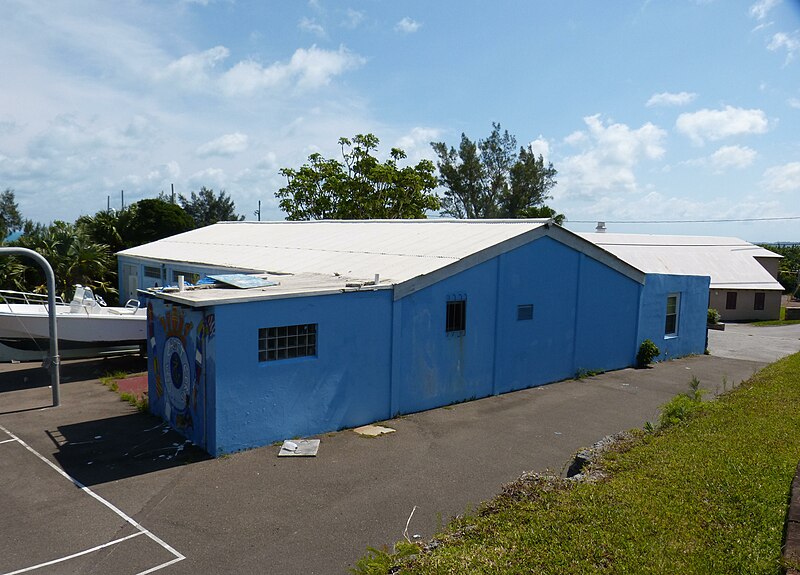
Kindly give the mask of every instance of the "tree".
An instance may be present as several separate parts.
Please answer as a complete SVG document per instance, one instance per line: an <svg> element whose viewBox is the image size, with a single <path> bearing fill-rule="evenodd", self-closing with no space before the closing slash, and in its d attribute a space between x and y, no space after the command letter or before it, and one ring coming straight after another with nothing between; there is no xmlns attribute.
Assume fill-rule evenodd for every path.
<svg viewBox="0 0 800 575"><path fill-rule="evenodd" d="M297 170L286 168L281 170L288 183L276 193L280 206L287 214L287 220L356 219L417 219L426 217L426 211L440 209L440 202L434 191L437 184L434 165L428 160L422 160L413 167L398 168L398 162L406 158L406 153L398 148L391 148L389 159L381 163L371 154L378 148L379 140L374 134L358 135L350 139L340 138L343 162L333 159L326 159L319 153L310 154L307 163Z"/></svg>
<svg viewBox="0 0 800 575"><path fill-rule="evenodd" d="M439 182L445 189L442 201L442 214L457 218L507 218L538 217L543 214L561 223L565 218L544 204L556 182L555 178L557 171L550 162L545 163L543 156L535 154L531 146L517 148L517 139L506 130L502 131L499 123L492 123L493 128L489 137L476 143L462 133L458 150L441 142L430 142L438 157Z"/></svg>
<svg viewBox="0 0 800 575"><path fill-rule="evenodd" d="M201 187L199 194L192 191L189 199L179 193L178 200L182 208L194 221L196 227L203 227L221 221L239 221L244 220L244 215L236 215L234 202L222 189L217 197L212 189Z"/></svg>
<svg viewBox="0 0 800 575"><path fill-rule="evenodd" d="M143 199L131 205L119 214L119 232L125 247L133 247L184 232L194 228L194 221L180 206L158 199Z"/></svg>
<svg viewBox="0 0 800 575"><path fill-rule="evenodd" d="M19 211L18 206L15 200L15 195L12 189L8 188L0 194L0 242L10 234L21 229L24 223L23 219Z"/></svg>
<svg viewBox="0 0 800 575"><path fill-rule="evenodd" d="M75 284L88 286L111 303L116 300L116 267L113 255L107 245L93 241L84 230L76 225L60 221L56 221L49 225L36 228L35 233L26 233L15 244L34 250L47 259L54 271L57 293L66 300ZM11 279L25 291L46 292L46 280L43 272L39 266L28 261L24 261L24 282L14 281L19 271L12 267L4 271L11 275Z"/></svg>

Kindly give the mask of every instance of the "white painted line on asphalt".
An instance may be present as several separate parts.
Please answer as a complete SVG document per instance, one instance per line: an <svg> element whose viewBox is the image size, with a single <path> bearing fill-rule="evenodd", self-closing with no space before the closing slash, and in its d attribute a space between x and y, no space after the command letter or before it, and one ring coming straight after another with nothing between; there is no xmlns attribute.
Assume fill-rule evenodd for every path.
<svg viewBox="0 0 800 575"><path fill-rule="evenodd" d="M69 560L80 556L88 554L93 552L144 534L144 533L140 531L122 538L111 541L95 547L78 552L74 554L32 566L28 567L4 574L5 575L16 575Z"/></svg>
<svg viewBox="0 0 800 575"><path fill-rule="evenodd" d="M4 440L0 441L0 444L14 442L17 440L13 439L6 439L8 440Z"/></svg>
<svg viewBox="0 0 800 575"><path fill-rule="evenodd" d="M157 536L145 528L111 503L95 493L76 479L72 477L52 462L43 456L17 436L1 425L0 429L8 435L12 440L16 441L59 474L71 482L81 490L105 506L116 514L126 522L134 527L142 534L148 537L174 556L174 559L165 563L145 571L139 573L136 575L145 575L185 559L184 555L180 553Z"/></svg>

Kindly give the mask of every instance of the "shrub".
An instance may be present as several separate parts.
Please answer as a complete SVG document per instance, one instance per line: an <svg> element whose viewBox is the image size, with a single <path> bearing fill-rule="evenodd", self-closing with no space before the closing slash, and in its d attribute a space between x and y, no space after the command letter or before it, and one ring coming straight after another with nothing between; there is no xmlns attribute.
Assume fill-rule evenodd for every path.
<svg viewBox="0 0 800 575"><path fill-rule="evenodd" d="M637 363L637 367L643 368L649 365L660 353L659 348L649 339L645 339L641 344L636 357Z"/></svg>
<svg viewBox="0 0 800 575"><path fill-rule="evenodd" d="M707 324L718 324L721 318L721 314L717 310L713 308L709 308L707 314Z"/></svg>

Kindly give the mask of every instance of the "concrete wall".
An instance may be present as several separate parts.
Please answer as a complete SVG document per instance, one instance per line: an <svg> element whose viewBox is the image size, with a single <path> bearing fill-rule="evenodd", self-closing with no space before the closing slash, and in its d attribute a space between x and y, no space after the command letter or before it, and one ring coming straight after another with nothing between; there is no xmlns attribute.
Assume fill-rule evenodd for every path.
<svg viewBox="0 0 800 575"><path fill-rule="evenodd" d="M234 269L213 267L194 264L151 262L119 255L118 260L119 287L120 299L123 303L130 297L137 297L136 290L149 288L155 286L174 285L173 276L175 272L186 272L197 275L200 279L211 274L237 273ZM145 273L145 267L159 268L161 272L159 278L147 277ZM185 274L187 283L192 281L192 277ZM248 270L237 270L245 273L253 273Z"/></svg>
<svg viewBox="0 0 800 575"><path fill-rule="evenodd" d="M150 298L148 332L151 409L214 456L281 440L352 427L408 413L574 377L582 371L611 370L633 365L640 341L649 336L662 350L662 358L704 351L708 278L648 275L644 285L549 237L543 237L394 301L391 289L248 302L193 309ZM258 361L258 329L317 323L317 356L271 361ZM463 334L445 332L447 300L466 299L466 328ZM664 338L666 295L681 292L678 337ZM533 305L532 319L518 319L519 305Z"/></svg>
<svg viewBox="0 0 800 575"><path fill-rule="evenodd" d="M392 413L407 413L574 377L580 370L606 370L631 366L635 357L639 292L639 283L548 237L544 237L410 295L395 303L393 390ZM446 300L460 295L467 299L467 326L464 336L445 334ZM534 305L533 320L517 320L518 305Z"/></svg>
<svg viewBox="0 0 800 575"><path fill-rule="evenodd" d="M214 386L216 370L215 361L216 354L215 319L214 308L195 309L170 303L157 298L147 298L148 320L148 389L149 409L198 446L208 450L213 443L214 422Z"/></svg>
<svg viewBox="0 0 800 575"><path fill-rule="evenodd" d="M389 381L391 361L391 290L380 290L323 296L305 297L216 306L216 331L227 336L216 341L215 439L207 450L214 455L268 444L274 441L356 426L390 417ZM317 356L258 362L258 329L263 328L317 323Z"/></svg>
<svg viewBox="0 0 800 575"><path fill-rule="evenodd" d="M779 269L781 258L775 257L757 257L756 255L755 259L777 280L779 272Z"/></svg>
<svg viewBox="0 0 800 575"><path fill-rule="evenodd" d="M710 277L704 276L688 276L657 274L647 274L642 293L642 303L640 308L637 350L640 343L646 339L653 341L662 353L656 359L660 361L692 354L704 354L706 342L707 296ZM672 294L679 294L677 334L673 336L665 334L667 297Z"/></svg>
<svg viewBox="0 0 800 575"><path fill-rule="evenodd" d="M710 293L708 307L716 309L720 312L723 321L745 321L778 320L780 315L781 294L779 290L764 291L756 290L728 290L711 288ZM727 292L737 292L737 298L736 309L726 309ZM760 292L765 294L765 304L763 310L754 310L755 294Z"/></svg>

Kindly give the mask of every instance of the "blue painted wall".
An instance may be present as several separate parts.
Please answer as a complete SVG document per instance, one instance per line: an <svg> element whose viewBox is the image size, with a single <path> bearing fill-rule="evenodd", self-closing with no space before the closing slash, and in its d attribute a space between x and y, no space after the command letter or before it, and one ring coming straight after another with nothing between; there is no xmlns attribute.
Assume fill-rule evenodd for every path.
<svg viewBox="0 0 800 575"><path fill-rule="evenodd" d="M632 365L635 355L640 284L618 272L549 237L544 237L396 301L392 413L409 413L464 400L531 387L575 376L578 370L616 369ZM463 293L467 301L467 329L462 337L445 334L446 300ZM518 305L534 305L533 320L517 320Z"/></svg>
<svg viewBox="0 0 800 575"><path fill-rule="evenodd" d="M633 365L640 341L650 337L662 351L661 359L703 352L709 278L648 274L644 285L553 239L545 236L394 301L392 289L236 303L196 309L149 298L149 334L150 410L166 419L187 437L214 455L387 419L399 413L408 413L574 377L581 370L611 370ZM262 328L317 323L317 356L265 362L258 362L258 329ZM463 298L467 301L466 331L462 334L445 333L446 301ZM666 299L669 293L681 293L678 337L664 338ZM519 305L533 305L533 319L519 321L517 314Z"/></svg>
<svg viewBox="0 0 800 575"><path fill-rule="evenodd" d="M214 419L208 417L209 409L213 409L213 392L216 369L215 362L215 333L214 308L195 309L174 304L152 297L147 299L148 321L148 397L150 411L162 418L198 446L208 449L210 441L209 436L214 430Z"/></svg>
<svg viewBox="0 0 800 575"><path fill-rule="evenodd" d="M390 418L389 378L391 362L391 326L392 290L378 290L321 296L301 297L216 306L216 330L229 336L216 340L215 438L208 450L213 455L267 444L279 440L351 427ZM263 328L317 323L317 356L262 362L258 362L258 329Z"/></svg>
<svg viewBox="0 0 800 575"><path fill-rule="evenodd" d="M639 320L639 333L637 347L645 339L649 339L655 343L661 352L657 359L659 361L694 354L704 354L706 341L706 324L710 278L706 276L690 276L659 274L647 274L643 291ZM680 294L680 303L678 319L678 330L676 336L665 336L665 329L667 296L674 293Z"/></svg>

